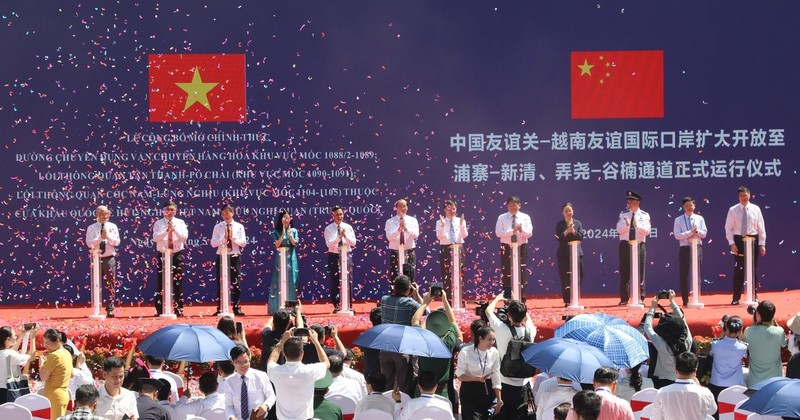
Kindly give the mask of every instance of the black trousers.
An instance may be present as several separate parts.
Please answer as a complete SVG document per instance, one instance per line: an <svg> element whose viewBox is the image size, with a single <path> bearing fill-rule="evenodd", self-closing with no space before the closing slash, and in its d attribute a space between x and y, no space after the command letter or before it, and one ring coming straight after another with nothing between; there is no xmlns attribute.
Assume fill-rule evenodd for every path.
<svg viewBox="0 0 800 420"><path fill-rule="evenodd" d="M379 355L380 367L380 371L386 376L388 389L398 389L411 395L414 395L413 384L418 374L418 357L405 354L381 351Z"/></svg>
<svg viewBox="0 0 800 420"><path fill-rule="evenodd" d="M496 416L497 419L520 420L527 420L528 416L528 406L530 394L530 386L514 386L503 383L501 390L501 395L503 403L499 412Z"/></svg>
<svg viewBox="0 0 800 420"><path fill-rule="evenodd" d="M500 251L501 267L501 277L503 287L510 287L513 264L512 259L512 249L510 245L502 244ZM526 244L518 244L519 262L519 276L520 286L522 290L522 296L518 296L517 299L524 302L525 301L526 279L526 273L527 269L526 265L527 259L527 249Z"/></svg>
<svg viewBox="0 0 800 420"><path fill-rule="evenodd" d="M679 278L682 301L683 305L687 305L689 301L689 282L691 267L691 246L681 246L679 249ZM698 245L698 261L701 274L702 272L703 247Z"/></svg>
<svg viewBox="0 0 800 420"><path fill-rule="evenodd" d="M571 259L569 255L558 257L558 270L560 278L562 290L562 298L565 304L571 304ZM579 255L578 259L579 279L579 284L581 289L584 275L583 256Z"/></svg>
<svg viewBox="0 0 800 420"><path fill-rule="evenodd" d="M336 253L330 253L329 251L327 265L329 281L330 281L330 299L335 309L339 309L340 292L340 269L339 265L340 259L340 254ZM348 277L351 281L350 284L352 285L352 260L348 254ZM349 290L353 290L351 286Z"/></svg>
<svg viewBox="0 0 800 420"><path fill-rule="evenodd" d="M115 288L116 264L114 256L100 257L100 273L101 281L106 291L104 302L105 302L106 311L109 313L113 312L115 307Z"/></svg>
<svg viewBox="0 0 800 420"><path fill-rule="evenodd" d="M241 263L241 256L238 254L234 254L229 256L229 286L231 289L231 303L234 309L240 309L241 287L240 281ZM218 254L216 262L216 271L219 289L218 310L221 310L220 305L222 293L221 284L221 260L222 256Z"/></svg>
<svg viewBox="0 0 800 420"><path fill-rule="evenodd" d="M460 389L460 403L462 420L488 420L492 418L489 414L489 409L493 404L495 398L495 394L492 386L491 379L484 382L462 382Z"/></svg>
<svg viewBox="0 0 800 420"><path fill-rule="evenodd" d="M452 267L453 263L452 258L452 251L450 245L440 245L440 262L441 278L443 283L444 289L446 293L452 290ZM459 266L460 276L463 285L464 271L464 263L465 251L463 245L459 247Z"/></svg>
<svg viewBox="0 0 800 420"><path fill-rule="evenodd" d="M734 242L738 250L740 255L734 255L735 265L734 263L733 284L733 300L736 301L740 300L744 285L745 275L745 254L747 251L745 247L742 235L734 235ZM759 240L756 236L753 248L754 255L753 258L753 277L754 281L753 288L754 294L753 298L757 299L758 282L756 277L758 258L760 254L759 247Z"/></svg>
<svg viewBox="0 0 800 420"><path fill-rule="evenodd" d="M184 259L183 255L179 252L172 253L172 289L174 313L178 314L182 313L184 304L182 293L182 282L183 272L182 270ZM162 253L158 253L157 260L157 290L155 296L155 307L158 315L163 314L163 308L162 304L163 300L163 264L164 262Z"/></svg>
<svg viewBox="0 0 800 420"><path fill-rule="evenodd" d="M390 250L389 256L390 274L390 281L394 281L395 278L401 274L407 274L413 283L415 279L416 262L415 249L405 249L405 263L407 266L403 271L403 267L399 267L399 251L395 250Z"/></svg>
<svg viewBox="0 0 800 420"><path fill-rule="evenodd" d="M629 289L631 278L631 260L630 245L628 241L620 241L619 250L620 291L620 301L629 301ZM646 297L645 282L646 252L646 246L645 242L639 242L639 255L640 301L644 301Z"/></svg>

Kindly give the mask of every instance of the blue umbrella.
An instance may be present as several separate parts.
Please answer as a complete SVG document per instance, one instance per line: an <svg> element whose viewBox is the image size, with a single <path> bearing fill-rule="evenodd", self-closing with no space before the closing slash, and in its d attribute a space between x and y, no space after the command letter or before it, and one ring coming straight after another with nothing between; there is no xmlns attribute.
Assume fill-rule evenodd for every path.
<svg viewBox="0 0 800 420"><path fill-rule="evenodd" d="M800 379L780 378L784 380L775 380L768 383L755 392L747 401L740 406L741 409L764 415L769 415L796 418L800 418Z"/></svg>
<svg viewBox="0 0 800 420"><path fill-rule="evenodd" d="M230 351L236 344L219 330L213 327L203 325L173 324L160 329L152 333L137 346L145 354L162 358L166 360L201 362L230 360Z"/></svg>
<svg viewBox="0 0 800 420"><path fill-rule="evenodd" d="M639 331L620 318L604 314L580 314L555 330L555 337L562 338L570 338L584 342L598 348L612 360L617 367L631 368L649 359L649 351L647 341Z"/></svg>
<svg viewBox="0 0 800 420"><path fill-rule="evenodd" d="M364 331L353 343L363 347L390 352L434 358L451 358L452 354L436 334L423 328L394 324L380 324Z"/></svg>
<svg viewBox="0 0 800 420"><path fill-rule="evenodd" d="M553 338L530 346L521 353L526 362L544 372L577 382L589 384L593 382L595 370L600 367L613 367L614 363L597 348L576 340L561 338Z"/></svg>

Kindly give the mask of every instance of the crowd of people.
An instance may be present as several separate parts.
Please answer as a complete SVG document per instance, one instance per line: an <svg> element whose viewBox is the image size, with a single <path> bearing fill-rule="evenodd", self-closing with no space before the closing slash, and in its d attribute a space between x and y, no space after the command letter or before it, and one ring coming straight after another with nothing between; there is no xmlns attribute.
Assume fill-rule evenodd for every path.
<svg viewBox="0 0 800 420"><path fill-rule="evenodd" d="M453 357L444 359L365 349L362 369L355 369L353 352L342 343L336 329L316 324L307 327L301 304L292 309L279 308L262 331L262 358L259 366L255 366L248 346L230 318L222 318L217 326L236 343L229 360L216 363L214 372L203 373L198 379L201 398L193 398L187 386L181 396L174 380L164 373L165 360L151 355L127 361L112 356L103 363L104 380L98 388L80 353L62 332L50 328L42 334L46 355L39 356L39 379L43 382L40 393L50 401L53 419L182 419L207 414L212 410L224 411L226 419L340 419L349 414L358 419L380 411L391 419L413 419L436 412L437 418L486 419L634 419L631 397L641 389L657 388L653 419L700 419L716 414L719 392L733 385L751 386L770 378L781 376L800 378L797 353L800 342L800 313L787 321L788 337L774 319L776 308L771 301L763 301L752 308L753 321L748 327L741 316L727 316L720 322L721 334L711 345L710 381L702 386L697 378L699 362L686 319L673 291L668 292L669 311L661 306L659 296L654 296L639 328L651 343L650 362L627 368L602 367L596 370L592 383L578 383L567 378L515 368L513 356L522 343L533 343L537 330L524 302L499 294L487 304L481 317L474 320L466 334L461 333L445 293L441 297L441 308L431 310L436 298L429 292L422 294L408 276L398 275L391 291L369 315L373 324L396 324L427 329L440 338ZM37 325L28 323L22 330L0 327L0 373L12 378L26 372L36 352ZM787 345L792 354L784 373L781 352ZM71 398L75 401L72 413L65 412ZM324 346L326 336L331 336L332 347ZM25 340L31 349L20 347Z"/></svg>

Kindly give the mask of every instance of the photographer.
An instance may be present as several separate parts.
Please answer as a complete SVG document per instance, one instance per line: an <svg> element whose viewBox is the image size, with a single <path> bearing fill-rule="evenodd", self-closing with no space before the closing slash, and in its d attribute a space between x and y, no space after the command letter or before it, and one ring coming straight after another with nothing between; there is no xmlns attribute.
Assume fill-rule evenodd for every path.
<svg viewBox="0 0 800 420"><path fill-rule="evenodd" d="M418 310L423 301L418 291L417 283L412 283L409 277L405 275L399 275L394 281L392 295L382 296L380 304L383 324L391 324L410 325L413 314ZM412 382L418 373L416 357L403 354L381 351L379 356L381 372L386 375L389 386L394 389L399 389L407 393L413 393Z"/></svg>
<svg viewBox="0 0 800 420"><path fill-rule="evenodd" d="M440 293L444 309L432 311L422 326L419 322L433 299L433 294L426 294L420 307L415 313L411 322L412 326L425 328L440 337L452 355L456 347L463 339L462 334L457 325L455 316L445 293ZM438 358L418 357L419 372L429 371L434 374L438 386L435 393L445 398L450 398L452 357L448 359ZM419 395L420 390L416 389L414 395Z"/></svg>
<svg viewBox="0 0 800 420"><path fill-rule="evenodd" d="M280 308L274 313L265 326L262 331L262 354L270 354L281 339L286 331L293 327L304 328L304 320L302 314L302 306L299 301L293 309ZM262 357L259 366L259 370L266 371L267 367L267 358ZM282 364L286 361L281 354L277 363Z"/></svg>
<svg viewBox="0 0 800 420"><path fill-rule="evenodd" d="M766 300L759 303L753 312L754 325L745 329L744 340L748 344L749 362L749 372L746 384L750 387L766 379L783 376L781 361L781 348L787 346L788 342L782 327L778 326L774 319L776 308L771 301Z"/></svg>
<svg viewBox="0 0 800 420"><path fill-rule="evenodd" d="M506 355L509 344L512 340L522 340L533 342L536 334L536 328L528 317L527 308L523 302L516 300L507 301L506 308L509 323L507 324L500 320L495 313L498 302L504 299L504 293L499 293L488 305L485 312L490 326L495 332L497 348L501 359ZM497 414L499 418L514 419L527 418L527 408L531 393L530 378L517 378L507 377L501 374L500 379L502 385L501 392L503 405Z"/></svg>
<svg viewBox="0 0 800 420"><path fill-rule="evenodd" d="M671 384L677 379L675 367L676 356L690 349L692 341L691 335L683 314L680 308L674 301L675 293L672 289L668 291L661 291L652 299L651 306L645 316L644 323L645 333L655 347L658 353L653 379L654 385L658 389ZM658 326L654 329L652 325L654 316L659 300L668 298L672 312L664 314L660 319Z"/></svg>

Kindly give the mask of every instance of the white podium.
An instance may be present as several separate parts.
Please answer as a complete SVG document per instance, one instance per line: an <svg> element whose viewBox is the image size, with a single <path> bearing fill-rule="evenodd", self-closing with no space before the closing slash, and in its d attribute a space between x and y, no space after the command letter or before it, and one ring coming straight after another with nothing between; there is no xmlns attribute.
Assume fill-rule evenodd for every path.
<svg viewBox="0 0 800 420"><path fill-rule="evenodd" d="M452 293L451 306L454 311L461 312L465 311L463 304L463 291L461 285L461 271L460 252L462 244L455 243L450 245L451 259L451 275Z"/></svg>
<svg viewBox="0 0 800 420"><path fill-rule="evenodd" d="M639 262L640 260L639 246L640 241L636 240L629 240L630 252L630 296L628 308L637 309L643 309L644 307L641 301L640 291L641 284L639 268L640 266Z"/></svg>
<svg viewBox="0 0 800 420"><path fill-rule="evenodd" d="M340 268L340 298L338 315L352 316L354 313L351 308L350 295L349 262L350 264L348 253L349 247L345 245L339 247L340 263L339 270Z"/></svg>
<svg viewBox="0 0 800 420"><path fill-rule="evenodd" d="M228 253L228 249L225 245L221 245L219 249L222 254L220 254L220 293L219 312L218 317L233 316L230 310L230 256Z"/></svg>
<svg viewBox="0 0 800 420"><path fill-rule="evenodd" d="M173 250L168 248L163 250L162 273L162 312L160 315L161 318L176 319L176 316L173 311L172 290L172 266Z"/></svg>
<svg viewBox="0 0 800 420"><path fill-rule="evenodd" d="M102 313L101 309L102 303L102 298L101 291L102 289L100 275L101 271L100 266L100 254L99 249L90 249L91 260L90 264L91 276L91 288L90 286L91 299L92 313L89 317L89 319L96 320L103 320L107 317Z"/></svg>
<svg viewBox="0 0 800 420"><path fill-rule="evenodd" d="M755 291L755 274L754 270L755 264L754 260L755 256L755 237L743 237L744 249L744 258L745 262L744 269L745 274L744 279L744 286L745 298L740 303L741 306L747 306L756 304L754 289Z"/></svg>
<svg viewBox="0 0 800 420"><path fill-rule="evenodd" d="M519 243L515 242L510 244L512 253L511 258L512 267L511 274L511 280L512 294L515 299L523 301L523 296L521 292L520 277L520 266Z"/></svg>
<svg viewBox="0 0 800 420"><path fill-rule="evenodd" d="M279 250L279 298L278 302L279 308L284 308L288 291L288 248L284 247L280 247Z"/></svg>
<svg viewBox="0 0 800 420"><path fill-rule="evenodd" d="M570 249L570 304L567 309L576 310L583 310L584 306L580 305L579 299L580 295L580 269L578 248L582 242L578 240L568 242Z"/></svg>
<svg viewBox="0 0 800 420"><path fill-rule="evenodd" d="M701 279L699 255L700 238L690 238L691 266L690 264L691 298L688 307L693 308L703 308L705 304L700 301L701 291Z"/></svg>

